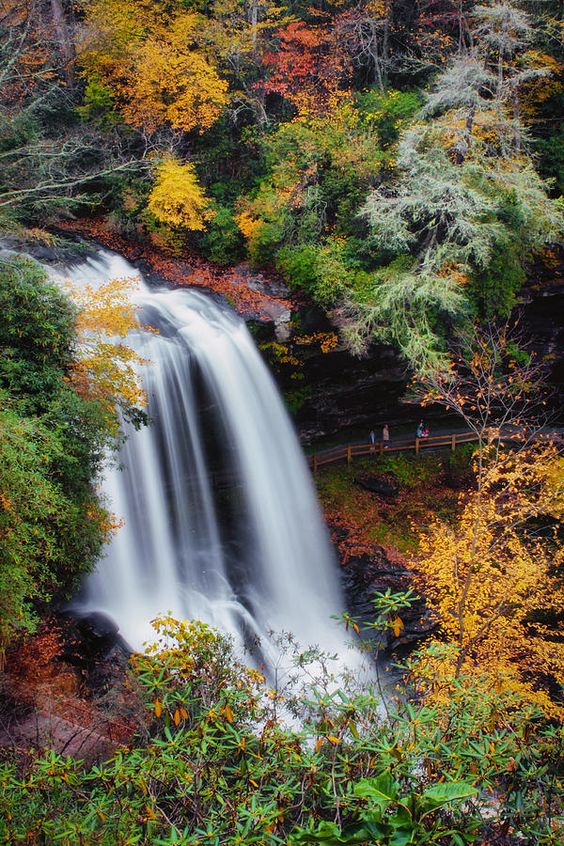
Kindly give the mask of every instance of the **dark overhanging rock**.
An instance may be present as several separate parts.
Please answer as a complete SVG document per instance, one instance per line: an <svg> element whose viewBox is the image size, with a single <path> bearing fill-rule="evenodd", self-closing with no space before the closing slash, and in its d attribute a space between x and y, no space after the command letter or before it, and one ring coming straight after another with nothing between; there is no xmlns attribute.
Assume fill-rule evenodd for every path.
<svg viewBox="0 0 564 846"><path fill-rule="evenodd" d="M387 473L380 475L375 475L368 473L360 473L355 478L355 483L365 489L382 497L391 499L397 497L399 494L400 487L396 477L393 473Z"/></svg>

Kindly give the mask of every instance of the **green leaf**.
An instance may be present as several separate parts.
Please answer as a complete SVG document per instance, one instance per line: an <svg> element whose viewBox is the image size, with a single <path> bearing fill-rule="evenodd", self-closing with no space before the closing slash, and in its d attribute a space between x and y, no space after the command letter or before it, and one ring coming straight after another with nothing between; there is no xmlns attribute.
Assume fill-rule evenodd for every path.
<svg viewBox="0 0 564 846"><path fill-rule="evenodd" d="M291 838L290 843L295 844L304 844L308 843L319 844L323 846L341 846L342 843L351 846L369 841L374 833L371 829L372 826L357 825L349 828L343 831L335 824L330 822L321 822L315 831L305 831L297 833Z"/></svg>
<svg viewBox="0 0 564 846"><path fill-rule="evenodd" d="M477 789L463 782L446 782L428 788L424 791L421 797L421 806L427 811L435 809L448 804L462 801L473 796L477 793Z"/></svg>
<svg viewBox="0 0 564 846"><path fill-rule="evenodd" d="M389 846L405 846L411 842L412 842L413 835L415 830L412 828L403 828L401 829L396 829L392 835L389 840Z"/></svg>
<svg viewBox="0 0 564 846"><path fill-rule="evenodd" d="M386 805L398 799L399 786L388 771L374 778L360 780L354 787L353 793L356 797L369 799L378 803Z"/></svg>

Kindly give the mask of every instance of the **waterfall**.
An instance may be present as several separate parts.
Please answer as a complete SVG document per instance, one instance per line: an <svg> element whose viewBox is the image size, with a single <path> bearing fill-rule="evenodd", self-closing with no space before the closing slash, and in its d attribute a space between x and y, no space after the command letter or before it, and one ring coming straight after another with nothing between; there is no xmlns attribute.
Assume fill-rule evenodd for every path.
<svg viewBox="0 0 564 846"><path fill-rule="evenodd" d="M126 423L118 467L109 467L102 485L111 509L123 522L93 575L89 576L77 601L82 611L100 610L115 619L125 639L136 648L152 637L151 619L169 611L178 618L200 619L232 634L238 643L248 645L260 639L264 651L269 630L291 632L301 645L319 644L322 648L343 653L346 639L331 616L343 608L336 567L307 466L281 398L243 320L205 294L194 290L151 289L125 259L102 249L84 263L56 271L76 285L102 283L112 278L139 277L138 290L133 295L140 309L140 324L154 326L158 334L139 329L128 340L148 363L141 368L151 424L138 431Z"/></svg>

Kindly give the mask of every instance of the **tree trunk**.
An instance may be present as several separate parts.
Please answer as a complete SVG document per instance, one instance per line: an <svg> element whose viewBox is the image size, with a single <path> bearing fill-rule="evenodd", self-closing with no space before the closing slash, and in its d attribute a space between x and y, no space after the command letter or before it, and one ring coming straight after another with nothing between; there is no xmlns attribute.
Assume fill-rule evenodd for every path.
<svg viewBox="0 0 564 846"><path fill-rule="evenodd" d="M74 66L75 56L74 45L69 31L62 0L50 0L52 18L63 63L64 75L67 83L71 88L74 83Z"/></svg>

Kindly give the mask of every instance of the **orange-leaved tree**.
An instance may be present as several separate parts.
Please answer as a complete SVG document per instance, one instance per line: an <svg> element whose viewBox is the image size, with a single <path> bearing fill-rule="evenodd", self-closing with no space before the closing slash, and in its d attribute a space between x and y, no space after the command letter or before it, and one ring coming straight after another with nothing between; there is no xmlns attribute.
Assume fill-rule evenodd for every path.
<svg viewBox="0 0 564 846"><path fill-rule="evenodd" d="M552 717L559 711L550 693L564 676L564 649L554 626L564 599L561 577L562 553L557 544L558 527L564 511L564 463L555 438L548 432L531 426L531 404L539 392L539 369L533 357L518 346L506 327L489 327L464 340L451 371L427 376L419 388L424 402L437 402L460 414L479 439L474 456L475 485L459 497L459 512L453 523L437 518L421 533L417 581L438 623L438 631L414 665L414 675L426 693L437 700L449 696L456 678L469 672L481 677L487 687L512 692L518 701L532 703Z"/></svg>
<svg viewBox="0 0 564 846"><path fill-rule="evenodd" d="M346 77L351 69L349 59L342 51L333 31L325 26L311 27L302 22L292 22L275 33L279 42L277 50L264 53L262 60L270 75L263 85L267 92L279 94L291 103L300 114L312 115L326 112L329 105L338 93L346 89Z"/></svg>

